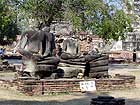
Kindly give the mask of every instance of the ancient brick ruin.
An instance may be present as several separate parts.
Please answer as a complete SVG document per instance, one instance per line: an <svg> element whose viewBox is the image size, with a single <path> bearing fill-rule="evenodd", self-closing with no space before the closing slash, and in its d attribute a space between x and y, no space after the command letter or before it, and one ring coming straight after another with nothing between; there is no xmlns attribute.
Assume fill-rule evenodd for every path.
<svg viewBox="0 0 140 105"><path fill-rule="evenodd" d="M77 92L81 92L80 87L80 86L79 82L84 81L95 81L96 89L98 91L102 91L117 90L129 88L134 88L135 86L135 76L128 75L130 76L123 75L119 75L117 74L114 78L94 79L86 79L88 80L80 79L46 79L38 80L31 78L29 79L25 78L21 78L18 80L8 81L4 80L0 80L0 86L6 88L10 88L14 87L14 89L18 90L18 91L27 95L46 95L54 93L68 93Z"/></svg>

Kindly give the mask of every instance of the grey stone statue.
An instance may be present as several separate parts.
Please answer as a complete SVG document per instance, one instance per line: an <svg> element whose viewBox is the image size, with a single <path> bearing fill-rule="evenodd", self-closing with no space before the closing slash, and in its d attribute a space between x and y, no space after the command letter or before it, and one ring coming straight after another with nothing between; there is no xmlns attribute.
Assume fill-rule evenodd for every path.
<svg viewBox="0 0 140 105"><path fill-rule="evenodd" d="M38 31L32 30L27 31L23 33L21 38L19 42L16 47L17 51L23 56L23 66L24 66L22 71L27 73L28 74L30 75L28 76L36 76L36 72L39 71L38 66L38 61L39 63L39 64L43 64L44 66L43 66L46 71L45 66L47 66L47 64L50 64L50 62L47 61L49 61L56 66L56 63L57 65L59 61L56 57L52 56L55 55L55 36L51 33L49 31L49 27L47 27L43 28L44 29ZM45 62L46 57L47 59ZM53 63L52 62L53 60Z"/></svg>
<svg viewBox="0 0 140 105"><path fill-rule="evenodd" d="M68 37L68 38L64 40L63 44L63 48L62 49L63 53L61 54L61 58L66 60L69 59L73 59L77 58L80 54L80 46L77 40L73 37Z"/></svg>
<svg viewBox="0 0 140 105"><path fill-rule="evenodd" d="M23 33L21 37L21 39L18 44L17 47L17 49L23 49L32 53L37 53L38 55L38 53L43 56L51 56L53 53L53 49L55 49L55 38L53 34L51 33L49 33L49 29L47 27L39 31L34 30L30 30Z"/></svg>

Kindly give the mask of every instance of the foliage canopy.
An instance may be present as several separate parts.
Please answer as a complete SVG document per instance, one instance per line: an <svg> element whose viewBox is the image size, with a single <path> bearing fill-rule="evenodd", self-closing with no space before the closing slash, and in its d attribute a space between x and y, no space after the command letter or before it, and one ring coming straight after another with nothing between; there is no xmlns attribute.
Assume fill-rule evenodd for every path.
<svg viewBox="0 0 140 105"><path fill-rule="evenodd" d="M129 31L131 31L131 20L128 15L124 13L124 11L117 8L116 8L114 4L110 3L114 0L11 0L16 9L18 19L17 19L19 23L24 19L30 21L31 19L36 21L38 23L36 24L38 28L41 28L42 23L48 26L50 26L53 21L68 21L72 23L74 28L73 27L74 31L89 31L97 35L106 40L113 39L118 40L120 37L121 39L125 38L125 33ZM8 19L10 19L9 16Z"/></svg>
<svg viewBox="0 0 140 105"><path fill-rule="evenodd" d="M3 39L6 35L8 39L12 39L16 37L17 34L19 34L19 31L17 27L16 20L16 14L15 12L12 4L11 1L5 0L0 0L0 39Z"/></svg>

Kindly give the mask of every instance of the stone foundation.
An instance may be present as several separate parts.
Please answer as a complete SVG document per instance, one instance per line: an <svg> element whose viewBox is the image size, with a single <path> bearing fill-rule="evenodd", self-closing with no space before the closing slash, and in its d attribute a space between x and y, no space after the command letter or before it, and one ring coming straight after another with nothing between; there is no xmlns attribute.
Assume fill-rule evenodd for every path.
<svg viewBox="0 0 140 105"><path fill-rule="evenodd" d="M0 85L7 88L15 87L18 91L23 93L27 95L46 95L54 93L66 93L77 92L81 92L80 87L80 86L79 82L84 81L95 81L96 89L98 91L103 91L116 90L128 88L132 88L135 87L135 76L118 75L118 73L115 77L115 78L97 79L85 79L87 80L81 79L48 79L37 80L34 78L20 78L19 80L15 81L8 81L0 80Z"/></svg>
<svg viewBox="0 0 140 105"><path fill-rule="evenodd" d="M129 88L134 88L135 86L135 76L129 75L124 75L116 74L113 78L101 79L96 79L96 84L97 90L104 90L102 91L107 90L111 90L118 89L116 90L120 89Z"/></svg>
<svg viewBox="0 0 140 105"><path fill-rule="evenodd" d="M75 92L80 92L79 84L80 80L74 79L57 79L55 80L51 79L49 80L29 80L19 81L18 84L18 89L19 91L28 95L42 95L46 94L44 95L55 93L60 93Z"/></svg>
<svg viewBox="0 0 140 105"><path fill-rule="evenodd" d="M125 81L124 84L125 82L125 87L128 88L134 87L135 85L135 81L136 77L131 75L124 75L116 74L114 78L119 78L124 80Z"/></svg>

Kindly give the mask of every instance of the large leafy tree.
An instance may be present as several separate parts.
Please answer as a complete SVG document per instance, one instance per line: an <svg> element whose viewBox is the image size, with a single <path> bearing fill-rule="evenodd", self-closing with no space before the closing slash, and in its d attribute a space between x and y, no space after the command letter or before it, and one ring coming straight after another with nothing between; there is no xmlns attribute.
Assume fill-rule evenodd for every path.
<svg viewBox="0 0 140 105"><path fill-rule="evenodd" d="M18 6L19 4L18 9L19 9L23 12L25 13L23 14L27 16L28 14L29 19L28 21L34 20L34 18L36 22L37 20L37 24L40 29L40 26L42 23L48 26L50 26L52 22L52 21L56 20L60 20L63 19L62 16L63 12L62 14L62 0L21 0L23 1L19 0L18 3L19 3Z"/></svg>
<svg viewBox="0 0 140 105"><path fill-rule="evenodd" d="M69 0L70 4L70 5L66 7L68 7L68 11L66 15L66 18L71 20L76 27L77 28L80 30L87 30L91 31L95 34L100 36L102 38L106 40L112 39L117 40L120 38L123 39L125 38L125 33L129 31L132 31L131 24L131 20L129 17L129 15L125 14L123 10L121 10L116 7L115 6L112 0L108 1L110 2L105 2L101 0Z"/></svg>
<svg viewBox="0 0 140 105"><path fill-rule="evenodd" d="M14 11L14 7L12 6L12 2L7 0L0 0L0 39L3 39L6 35L8 39L13 39L15 38L18 33L19 35L19 31L17 27L16 20L16 13Z"/></svg>
<svg viewBox="0 0 140 105"><path fill-rule="evenodd" d="M35 19L33 20L37 21L38 27L40 27L40 24L43 23L49 26L51 25L52 21L59 21L64 20L69 21L73 24L75 32L76 31L91 31L95 34L106 40L113 39L117 40L120 38L125 38L125 33L129 31L131 31L131 21L128 15L123 12L123 10L120 10L114 6L116 5L110 2L113 2L113 0L17 0L18 2L18 8L28 15L29 19Z"/></svg>

